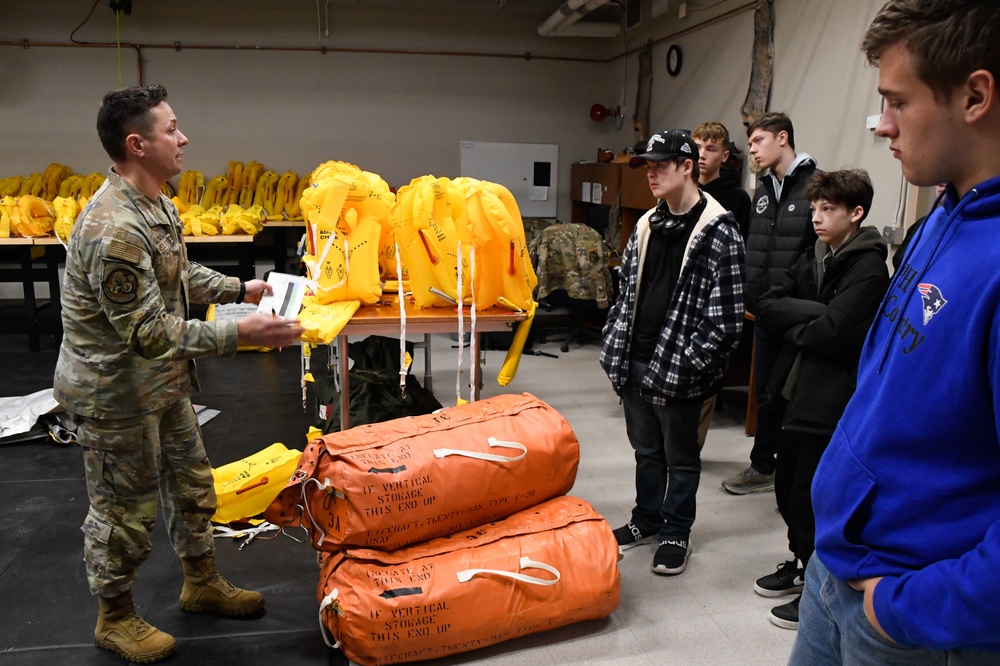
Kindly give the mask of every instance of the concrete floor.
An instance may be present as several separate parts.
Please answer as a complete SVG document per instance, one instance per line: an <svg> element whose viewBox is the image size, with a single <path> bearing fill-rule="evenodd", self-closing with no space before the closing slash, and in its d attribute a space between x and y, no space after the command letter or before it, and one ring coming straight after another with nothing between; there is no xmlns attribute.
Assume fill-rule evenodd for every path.
<svg viewBox="0 0 1000 666"><path fill-rule="evenodd" d="M739 393L732 393L716 415L704 452L697 520L692 535L695 550L683 575L659 577L650 572L654 546L631 549L621 562L621 605L610 617L526 637L430 663L515 665L572 664L784 664L796 633L771 626L766 616L770 607L784 601L761 598L753 592L753 582L788 557L783 524L775 509L773 493L736 497L721 491L721 479L746 467L751 441L744 434ZM81 525L88 505L79 450L38 440L0 447L0 600L0 664L119 664L120 658L92 646L96 604L87 591L81 558ZM234 582L266 593L267 614L253 621L182 614L175 601L182 581L179 566L159 523L151 558L142 566L134 597L146 619L177 637L179 649L167 664L347 664L341 653L325 648L317 624L315 552L286 538L256 542L241 552L225 539L217 545L221 570ZM615 528L628 520L634 496L634 460L625 436L623 412L598 364L598 346L574 344L567 354L559 350L561 343L552 339L534 347L559 357L525 356L513 384L501 389L495 380L505 352L486 351L484 397L507 392L530 392L556 408L570 422L581 444L581 464L572 494L588 500ZM276 441L301 449L311 416L302 412L297 353L287 349L282 353L241 353L234 359L213 359L198 363L205 390L193 400L222 412L203 428L210 457L217 466L248 455ZM26 337L0 325L0 342L5 350L0 395L22 395L50 386L56 351L51 337L38 353L26 352ZM455 351L448 336L433 336L434 393L444 405L455 403Z"/></svg>

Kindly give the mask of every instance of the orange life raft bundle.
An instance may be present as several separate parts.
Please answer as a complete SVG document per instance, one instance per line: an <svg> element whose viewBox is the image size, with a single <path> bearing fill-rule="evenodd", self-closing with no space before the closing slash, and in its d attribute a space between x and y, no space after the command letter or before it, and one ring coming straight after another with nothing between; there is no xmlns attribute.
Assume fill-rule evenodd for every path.
<svg viewBox="0 0 1000 666"><path fill-rule="evenodd" d="M316 592L320 600L320 622L352 663L368 666L426 660L483 647L521 636L609 615L619 604L618 546L608 523L583 499L564 496L477 528L392 552L356 548L339 553L322 553L320 583Z"/></svg>
<svg viewBox="0 0 1000 666"><path fill-rule="evenodd" d="M566 420L548 405L530 394L500 396L442 410L436 413L373 424L328 434L308 444L291 479L264 514L275 525L302 525L310 532L312 545L320 551L334 552L346 546L362 546L390 550L497 520L569 491L575 480L579 459L579 442Z"/></svg>

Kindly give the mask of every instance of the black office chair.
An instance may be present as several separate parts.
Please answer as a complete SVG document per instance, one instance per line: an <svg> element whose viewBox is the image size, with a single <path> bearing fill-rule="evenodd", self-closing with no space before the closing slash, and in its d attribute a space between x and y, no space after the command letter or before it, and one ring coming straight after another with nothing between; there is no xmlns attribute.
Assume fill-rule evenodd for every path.
<svg viewBox="0 0 1000 666"><path fill-rule="evenodd" d="M568 353L570 344L577 340L600 341L601 329L613 296L612 280L608 266L608 256L603 239L597 230L585 225L571 223L552 225L543 229L529 248L538 280L536 297L541 307L549 310L553 307L565 305L570 315L571 325L560 349Z"/></svg>

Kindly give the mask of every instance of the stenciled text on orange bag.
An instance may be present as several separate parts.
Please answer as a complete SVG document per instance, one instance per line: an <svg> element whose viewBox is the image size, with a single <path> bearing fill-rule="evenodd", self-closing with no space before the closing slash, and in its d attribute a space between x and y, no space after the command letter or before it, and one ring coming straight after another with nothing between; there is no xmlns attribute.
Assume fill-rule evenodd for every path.
<svg viewBox="0 0 1000 666"><path fill-rule="evenodd" d="M337 554L322 553L320 582L316 593L320 601L320 621L346 656L354 663L368 666L415 661L447 656L578 622L606 617L618 607L620 596L618 547L609 524L583 499L563 496L515 514L506 519L392 552L354 548Z"/></svg>
<svg viewBox="0 0 1000 666"><path fill-rule="evenodd" d="M565 493L573 486L579 462L579 443L568 422L550 406L530 394L499 396L450 408L431 414L356 427L342 432L331 433L309 443L290 482L264 514L275 525L305 525L317 550L335 551L346 546L365 546L389 550L493 521Z"/></svg>

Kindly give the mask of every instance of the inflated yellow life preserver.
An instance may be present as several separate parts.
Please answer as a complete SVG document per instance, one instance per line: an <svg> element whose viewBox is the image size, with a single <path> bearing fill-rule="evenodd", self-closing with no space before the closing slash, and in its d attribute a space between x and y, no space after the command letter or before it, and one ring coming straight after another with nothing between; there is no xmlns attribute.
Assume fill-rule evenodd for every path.
<svg viewBox="0 0 1000 666"><path fill-rule="evenodd" d="M243 233L250 235L255 235L263 229L261 222L267 217L262 207L255 205L245 210L237 204L231 204L221 213L220 224L223 234L228 235Z"/></svg>
<svg viewBox="0 0 1000 666"><path fill-rule="evenodd" d="M53 200L52 207L55 213L55 220L53 228L57 236L64 242L68 242L71 230L80 210L78 202L75 198L67 196L68 197L57 197Z"/></svg>
<svg viewBox="0 0 1000 666"><path fill-rule="evenodd" d="M221 174L210 180L206 186L200 202L201 207L205 209L209 209L216 206L224 207L228 184L228 174Z"/></svg>
<svg viewBox="0 0 1000 666"><path fill-rule="evenodd" d="M55 220L55 214L49 203L36 196L26 195L18 198L16 208L12 210L11 222L18 235L25 237L45 236L52 231Z"/></svg>
<svg viewBox="0 0 1000 666"><path fill-rule="evenodd" d="M58 197L71 197L75 199L79 197L80 192L84 182L84 176L77 174L73 174L62 181L59 187Z"/></svg>
<svg viewBox="0 0 1000 666"><path fill-rule="evenodd" d="M409 184L399 189L396 195L396 202L390 213L394 235L402 265L403 279L409 282L414 303L417 308L422 308L449 305L449 301L444 297L444 293L438 286L432 263L438 258L429 251L413 222L414 199L421 179L415 179Z"/></svg>
<svg viewBox="0 0 1000 666"><path fill-rule="evenodd" d="M0 238L9 238L14 234L14 230L12 221L13 211L17 205L17 200L12 196L3 196L0 200Z"/></svg>
<svg viewBox="0 0 1000 666"><path fill-rule="evenodd" d="M194 204L186 211L179 214L183 224L183 234L187 236L215 236L221 232L221 225L220 218L222 214L222 206L216 206L206 210L200 205Z"/></svg>
<svg viewBox="0 0 1000 666"><path fill-rule="evenodd" d="M20 189L24 179L20 175L16 175L0 179L0 198L8 196L14 197L19 195Z"/></svg>
<svg viewBox="0 0 1000 666"><path fill-rule="evenodd" d="M515 199L507 188L497 183L484 182L481 201L488 221L496 227L497 236L505 241L502 297L518 308L527 310L533 301L533 292L538 283L531 261L520 212Z"/></svg>
<svg viewBox="0 0 1000 666"><path fill-rule="evenodd" d="M292 212L296 191L296 186L299 180L298 175L292 171L287 171L279 177L275 198L275 207L278 215L287 219L293 217Z"/></svg>
<svg viewBox="0 0 1000 666"><path fill-rule="evenodd" d="M44 186L43 177L43 173L34 173L22 180L20 189L16 196L24 196L28 195L37 196L41 194Z"/></svg>
<svg viewBox="0 0 1000 666"><path fill-rule="evenodd" d="M350 171L334 173L315 182L303 197L302 206L306 221L310 247L315 251L305 260L317 299L322 303L357 300L370 305L377 302L382 294L378 271L378 243L382 225L373 218L359 216L356 208L345 208L345 203L356 179Z"/></svg>
<svg viewBox="0 0 1000 666"><path fill-rule="evenodd" d="M343 301L323 304L314 296L304 296L302 307L297 319L303 328L302 341L308 343L317 343L330 344L334 342L341 331L360 306L360 301Z"/></svg>

